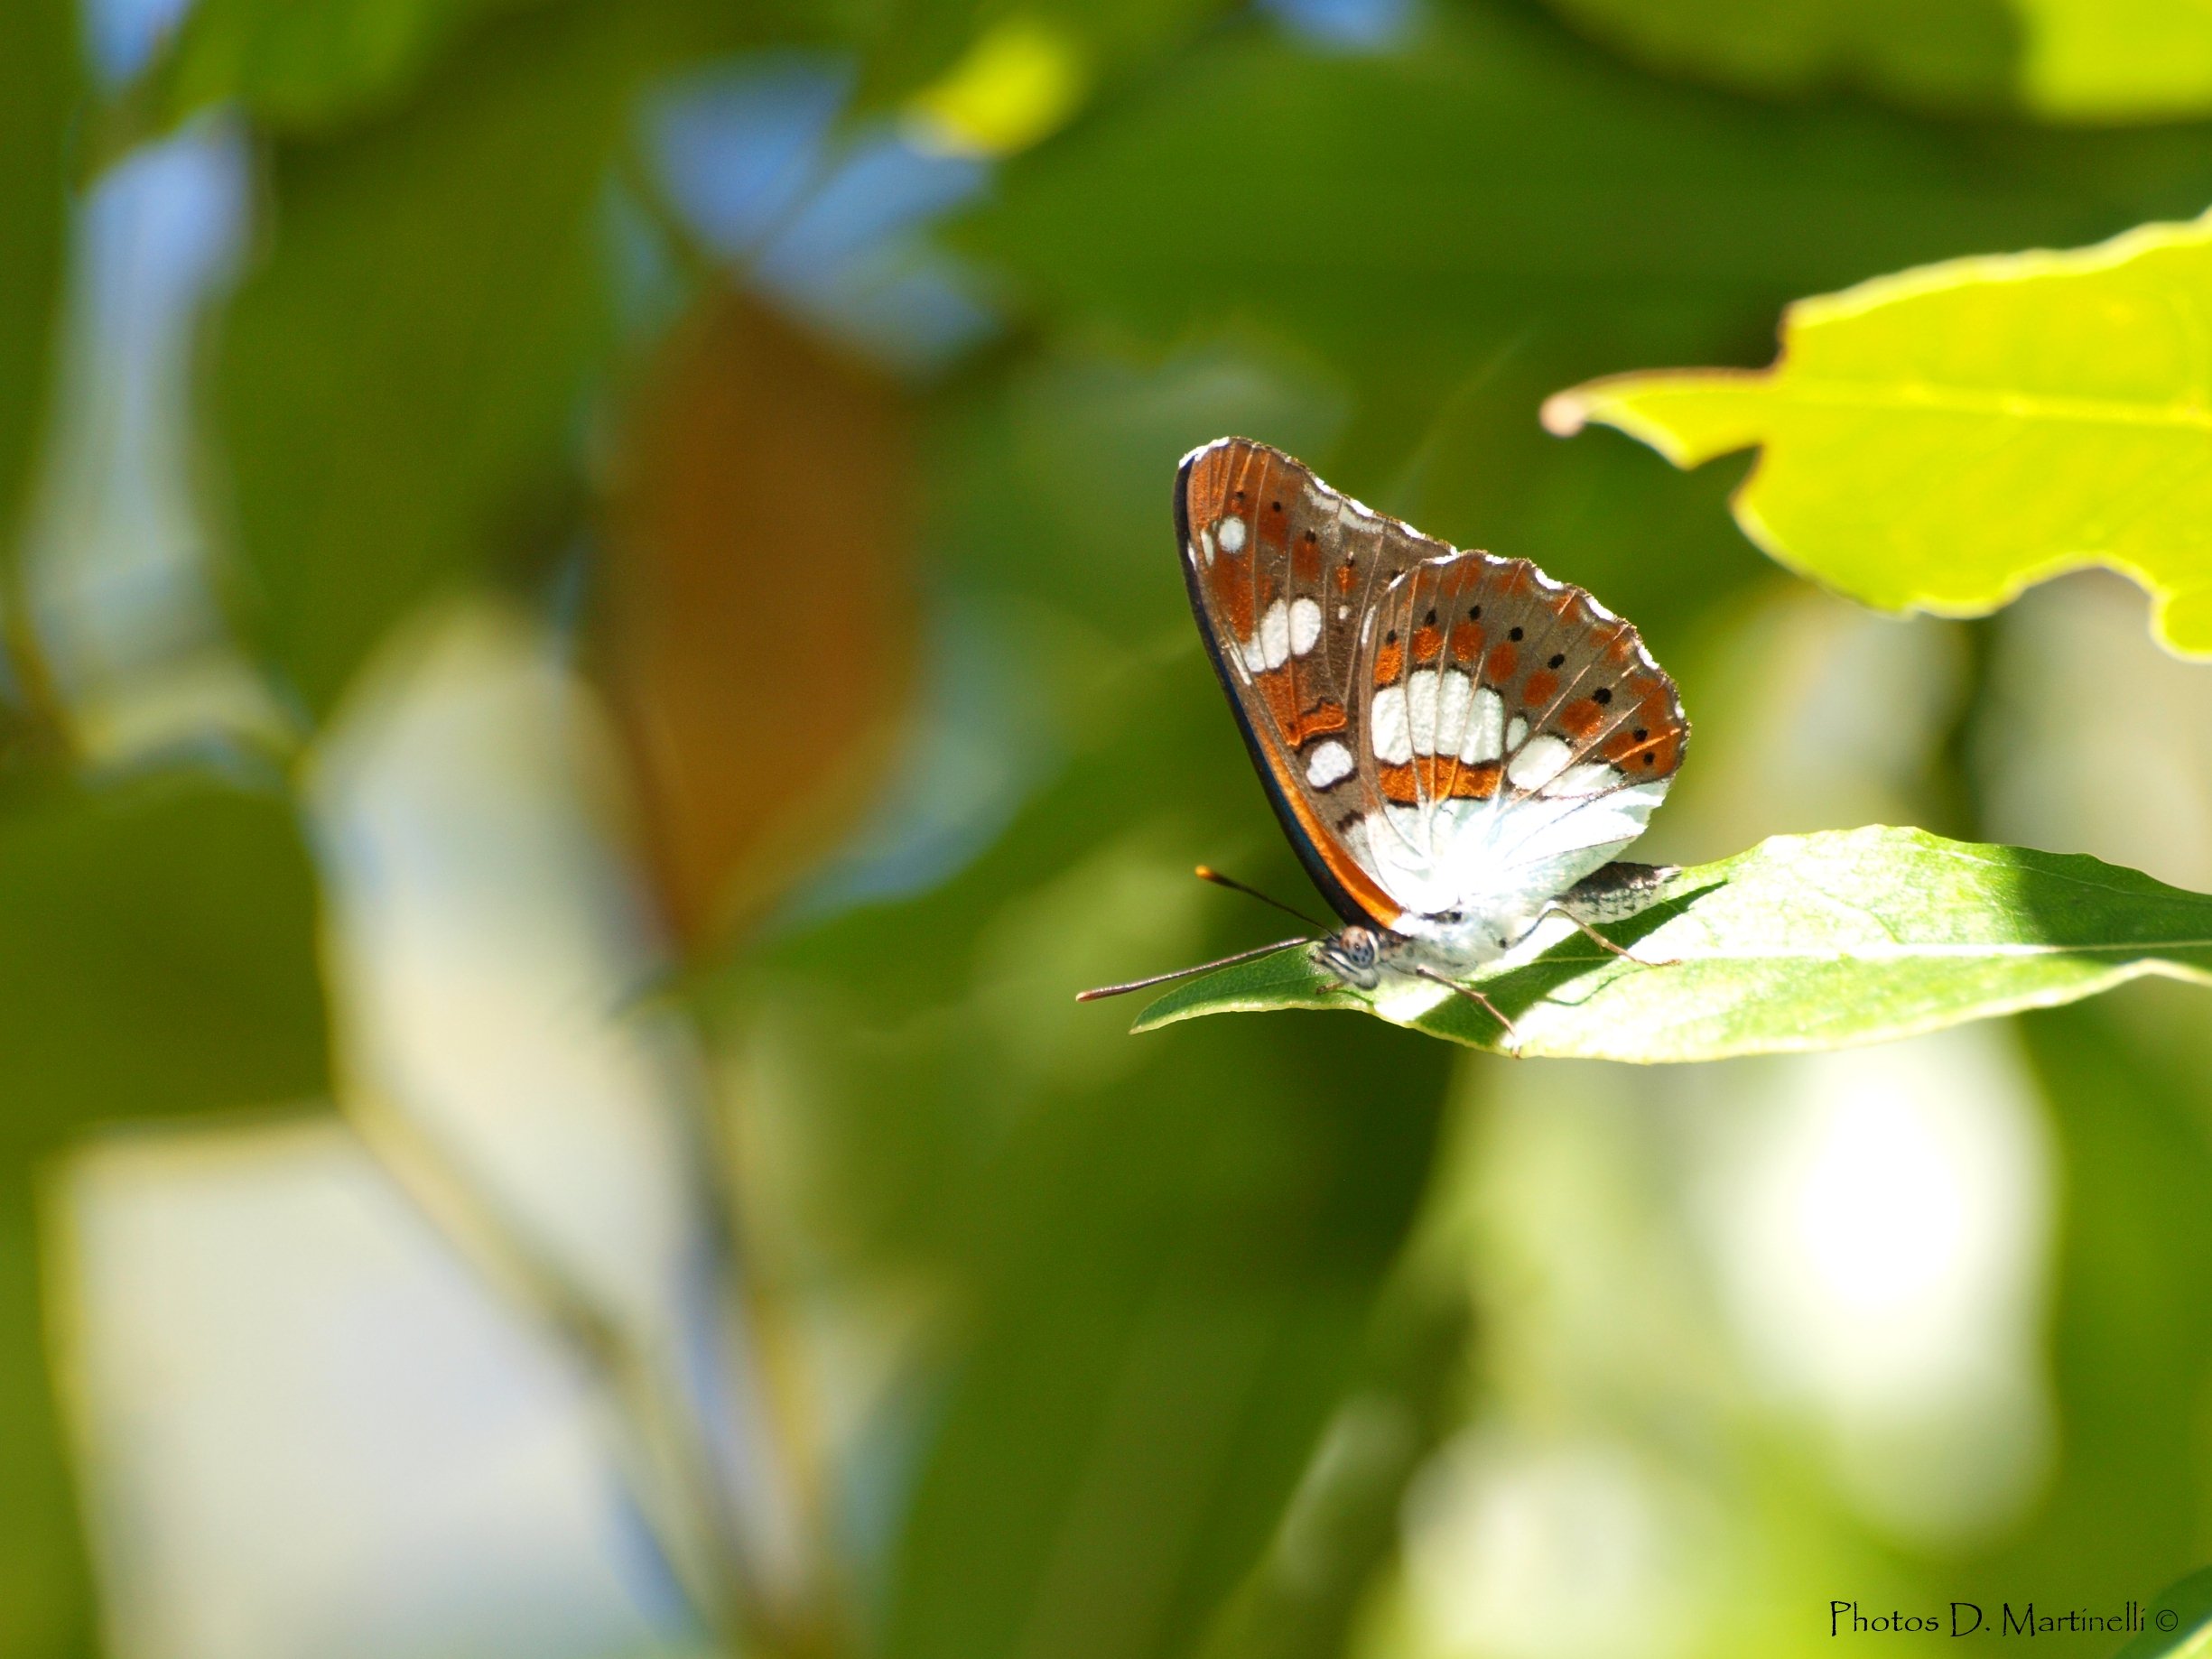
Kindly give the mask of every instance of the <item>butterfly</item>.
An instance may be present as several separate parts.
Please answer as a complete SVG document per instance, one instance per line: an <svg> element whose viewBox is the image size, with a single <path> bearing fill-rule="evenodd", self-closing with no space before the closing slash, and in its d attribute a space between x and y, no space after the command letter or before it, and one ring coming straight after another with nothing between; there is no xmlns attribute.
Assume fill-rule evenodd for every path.
<svg viewBox="0 0 2212 1659"><path fill-rule="evenodd" d="M1654 899L1675 870L1613 861L1642 831L1681 765L1690 729L1675 687L1627 622L1525 560L1453 548L1333 489L1288 454L1232 436L1197 448L1181 460L1175 487L1175 524L1191 606L1266 792L1304 867L1344 926L1324 939L1284 941L1203 967L1219 967L1300 942L1340 985L1368 991L1403 977L1437 981L1479 1003L1510 1031L1511 1023L1462 978L1508 952L1554 912L1582 927L1633 914ZM1203 970L1195 968L1083 995L1108 996Z"/></svg>

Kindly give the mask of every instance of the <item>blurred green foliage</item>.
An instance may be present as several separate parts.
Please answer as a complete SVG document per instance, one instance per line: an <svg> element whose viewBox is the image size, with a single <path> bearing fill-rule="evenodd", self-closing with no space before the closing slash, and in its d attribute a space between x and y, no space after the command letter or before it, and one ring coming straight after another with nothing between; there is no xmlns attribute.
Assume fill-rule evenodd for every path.
<svg viewBox="0 0 2212 1659"><path fill-rule="evenodd" d="M16 14L0 83L0 149L13 158L8 188L0 189L0 519L13 523L20 513L51 366L53 326L60 311L68 222L67 162L82 79L75 9L69 0L31 0Z"/></svg>
<svg viewBox="0 0 2212 1659"><path fill-rule="evenodd" d="M453 593L495 593L534 620L553 673L621 679L605 596L664 579L603 533L652 355L751 283L762 304L847 293L848 267L795 278L776 236L851 235L858 264L901 275L905 244L868 243L820 206L872 166L953 166L895 150L909 99L1010 22L1065 56L1067 120L978 180L932 244L995 308L997 331L934 371L869 381L885 426L919 433L913 483L850 468L774 481L777 512L684 522L661 559L738 569L774 616L827 635L858 606L925 664L897 755L855 737L847 771L873 780L884 862L832 857L853 816L758 761L757 727L815 693L756 690L714 753L768 808L809 811L830 872L786 908L671 963L665 998L698 1045L726 1175L739 1295L763 1351L801 1355L799 1395L862 1393L821 1330L853 1318L894 1351L888 1405L779 1450L818 1482L808 1606L758 1627L805 1652L1423 1658L1409 1551L1424 1492L1472 1424L1631 1442L1731 1525L1764 1530L1742 1607L1685 1625L1692 1652L1811 1650L1828 1594L2142 1596L2206 1549L2202 1023L2175 987L2018 1022L2024 1074L2047 1114L2063 1206L2040 1304L2056 1448L2045 1483L1987 1534L1929 1542L1853 1510L1816 1434L1699 1347L1702 1314L1646 1297L1634 1326L1685 1350L1629 1355L1622 1326L1546 1324L1550 1292L1470 1221L1482 1168L1532 1192L1559 1175L1509 1160L1504 1066L1375 1023L1302 1014L1192 1023L1134 1042L1081 986L1162 969L1263 935L1266 923L1182 871L1198 858L1298 890L1192 630L1167 544L1175 459L1229 431L1278 440L1376 505L1466 544L1532 557L1634 617L1707 729L1757 726L1768 685L1725 671L1767 601L1796 601L1729 522L1727 468L1681 477L1638 446L1600 433L1571 444L1537 421L1545 397L1595 376L1663 363L1764 362L1789 301L1938 258L2083 244L2212 200L2212 126L2052 127L2022 14L1881 1L1802 10L1440 0L1410 14L1395 42L1330 51L1259 10L895 4L202 0L152 63L124 85L78 71L69 14L35 3L0 79L0 511L30 496L18 482L58 437L51 370L70 196L114 134L244 132L253 219L236 282L209 301L185 403L200 465L207 570L234 624L237 675L284 712L308 765L343 737L395 644ZM92 1651L91 1577L70 1512L41 1324L32 1195L41 1162L116 1124L219 1117L304 1099L354 1106L328 1027L319 894L358 851L300 831L298 777L262 777L264 728L220 707L192 743L123 755L70 751L85 740L39 667L42 618L11 598L17 718L41 763L0 802L0 1402L24 1475L0 1498L0 1654ZM642 107L681 71L833 63L850 92L757 239L733 254L684 214ZM1594 1186L1556 1209L1595 1264L1581 1287L1652 1284L1696 1228L1619 1207ZM1911 734L1924 811L1989 840L1965 732L1989 707L1988 651L1962 651L1956 722ZM911 491L812 592L808 546L761 535L829 489ZM682 791L626 794L647 726L609 727L606 816L703 813ZM1621 1156L1651 1180L1701 1155L1655 1092ZM1593 1070L1530 1067L1555 1126L1604 1124ZM1887 688L1846 686L1789 737L1840 758L1838 728ZM1743 817L1761 826L1780 766L1733 773ZM641 932L675 913L639 859ZM1858 1035L1853 985L1826 984L1827 1012Z"/></svg>

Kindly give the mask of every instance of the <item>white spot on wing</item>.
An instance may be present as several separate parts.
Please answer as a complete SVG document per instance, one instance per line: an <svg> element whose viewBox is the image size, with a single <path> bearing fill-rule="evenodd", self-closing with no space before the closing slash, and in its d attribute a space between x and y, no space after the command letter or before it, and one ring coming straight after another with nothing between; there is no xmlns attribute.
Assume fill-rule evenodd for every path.
<svg viewBox="0 0 2212 1659"><path fill-rule="evenodd" d="M1246 525L1241 517L1232 515L1222 519L1219 528L1219 544L1223 551L1234 554L1243 547L1246 537Z"/></svg>
<svg viewBox="0 0 2212 1659"><path fill-rule="evenodd" d="M1279 668L1288 660L1291 651L1291 626L1287 607L1279 599L1271 605L1261 618L1258 642L1267 669Z"/></svg>
<svg viewBox="0 0 2212 1659"><path fill-rule="evenodd" d="M1320 605L1311 598L1301 598L1292 603L1289 612L1289 641L1292 654L1302 656L1309 653L1320 636L1323 618Z"/></svg>
<svg viewBox="0 0 2212 1659"><path fill-rule="evenodd" d="M1544 786L1543 792L1551 796L1585 796L1601 793L1623 782L1620 774L1613 766L1601 762L1571 765Z"/></svg>
<svg viewBox="0 0 2212 1659"><path fill-rule="evenodd" d="M1557 777L1571 759L1574 752L1569 745L1558 737L1547 734L1530 739L1515 753L1507 768L1507 776L1516 787L1525 790L1538 790Z"/></svg>
<svg viewBox="0 0 2212 1659"><path fill-rule="evenodd" d="M1526 718L1516 715L1507 726L1504 737L1504 750L1513 750L1520 748L1527 737L1529 728Z"/></svg>
<svg viewBox="0 0 2212 1659"><path fill-rule="evenodd" d="M1406 681L1411 746L1416 753L1431 754L1436 750L1438 690L1439 674L1435 669L1414 672Z"/></svg>
<svg viewBox="0 0 2212 1659"><path fill-rule="evenodd" d="M1318 746L1307 761L1306 774L1308 782L1316 788L1325 788L1351 774L1355 769L1354 760L1349 749L1343 744L1331 740Z"/></svg>
<svg viewBox="0 0 2212 1659"><path fill-rule="evenodd" d="M1204 566L1210 567L1213 563L1215 556L1215 548L1213 535L1210 531L1202 531L1200 541Z"/></svg>
<svg viewBox="0 0 2212 1659"><path fill-rule="evenodd" d="M1449 755L1459 747L1465 729L1471 702L1475 688L1472 678L1463 672L1455 670L1444 673L1439 683L1436 730L1433 752Z"/></svg>
<svg viewBox="0 0 2212 1659"><path fill-rule="evenodd" d="M1459 751L1461 759L1473 765L1498 760L1504 751L1505 722L1502 700L1496 691L1488 688L1480 688L1475 691L1464 740Z"/></svg>
<svg viewBox="0 0 2212 1659"><path fill-rule="evenodd" d="M1370 707L1371 746L1376 757L1386 764L1401 765L1411 760L1413 752L1405 686L1401 683L1384 688L1374 695Z"/></svg>

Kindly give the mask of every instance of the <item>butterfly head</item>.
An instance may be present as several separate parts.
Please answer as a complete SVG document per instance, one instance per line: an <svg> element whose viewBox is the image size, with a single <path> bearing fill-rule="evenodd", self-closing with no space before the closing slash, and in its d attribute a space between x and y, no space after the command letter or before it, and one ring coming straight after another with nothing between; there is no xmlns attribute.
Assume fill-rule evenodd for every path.
<svg viewBox="0 0 2212 1659"><path fill-rule="evenodd" d="M1379 982L1386 956L1386 938L1374 929L1356 924L1349 925L1315 947L1315 955L1318 962L1347 984L1364 989L1373 988Z"/></svg>

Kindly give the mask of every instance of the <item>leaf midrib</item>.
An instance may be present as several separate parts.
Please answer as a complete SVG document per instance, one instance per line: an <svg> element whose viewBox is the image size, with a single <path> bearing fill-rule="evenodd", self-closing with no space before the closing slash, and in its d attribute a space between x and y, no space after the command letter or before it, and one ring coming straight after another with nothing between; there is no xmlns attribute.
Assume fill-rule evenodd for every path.
<svg viewBox="0 0 2212 1659"><path fill-rule="evenodd" d="M1966 414L2039 421L2058 424L2156 427L2212 433L2212 403L2158 403L1944 385L1929 382L1882 383L1807 377L1784 369L1771 382L1776 395L1802 403L1899 412L1914 412Z"/></svg>

